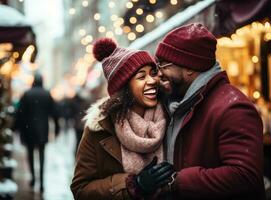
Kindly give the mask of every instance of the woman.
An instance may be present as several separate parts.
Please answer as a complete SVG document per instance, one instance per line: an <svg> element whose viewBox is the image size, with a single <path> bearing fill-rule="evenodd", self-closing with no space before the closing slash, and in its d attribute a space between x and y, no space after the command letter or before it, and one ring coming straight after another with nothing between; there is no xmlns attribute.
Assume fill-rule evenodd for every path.
<svg viewBox="0 0 271 200"><path fill-rule="evenodd" d="M154 59L145 51L141 51L131 50L119 47L111 39L105 38L97 41L94 45L93 52L96 59L102 62L103 71L108 83L108 91L110 98L103 99L99 101L90 108L86 117L86 121L85 130L78 151L77 160L74 177L71 185L71 189L76 200L99 199L127 199L136 198L145 194L144 185L148 185L148 177L143 177L145 171L149 169L154 164L157 159L160 164L164 160L163 145L162 146L165 131L166 121L162 108L157 99L158 83L158 78L156 66ZM161 187L167 184L172 173L173 169L168 166L162 169L162 163L159 170L164 172L160 174L163 179L159 184Z"/></svg>

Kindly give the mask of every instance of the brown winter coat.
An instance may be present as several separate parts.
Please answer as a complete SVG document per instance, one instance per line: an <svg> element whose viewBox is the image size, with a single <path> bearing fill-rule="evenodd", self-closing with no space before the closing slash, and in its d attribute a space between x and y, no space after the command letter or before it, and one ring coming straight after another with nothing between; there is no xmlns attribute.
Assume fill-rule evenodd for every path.
<svg viewBox="0 0 271 200"><path fill-rule="evenodd" d="M119 140L117 138L114 131L114 126L109 118L101 115L101 111L98 106L106 99L102 99L96 104L91 107L88 112L85 130L77 153L75 173L72 182L71 187L75 200L107 200L114 199L119 200L130 199L126 189L125 181L128 174L124 173L121 160L121 152Z"/></svg>

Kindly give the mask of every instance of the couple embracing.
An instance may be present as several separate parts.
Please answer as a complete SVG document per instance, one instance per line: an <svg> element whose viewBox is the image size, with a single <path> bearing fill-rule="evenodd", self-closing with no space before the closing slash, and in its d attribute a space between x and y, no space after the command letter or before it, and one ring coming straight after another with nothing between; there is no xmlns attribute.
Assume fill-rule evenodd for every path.
<svg viewBox="0 0 271 200"><path fill-rule="evenodd" d="M105 38L96 41L93 50L95 58L102 63L103 71L108 83L108 88L109 97L100 100L90 107L85 118L86 122L84 133L78 150L75 171L71 186L75 200L144 199L247 199L264 199L262 167L262 136L263 132L261 119L253 104L240 91L230 84L226 72L222 70L215 56L217 39L202 24L194 23L177 28L166 35L159 44L155 53L156 61L147 51L135 50L119 47L111 39Z"/></svg>

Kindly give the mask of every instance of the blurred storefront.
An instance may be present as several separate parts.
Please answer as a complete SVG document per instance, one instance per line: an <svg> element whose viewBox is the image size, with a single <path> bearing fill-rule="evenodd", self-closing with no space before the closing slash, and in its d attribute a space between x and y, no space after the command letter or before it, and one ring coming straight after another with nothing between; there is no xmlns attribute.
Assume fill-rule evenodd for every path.
<svg viewBox="0 0 271 200"><path fill-rule="evenodd" d="M16 90L16 87L12 87L12 81L19 81L20 89L24 89L21 87L31 83L33 77L21 67L33 68L33 64L31 64L35 57L36 53L35 40L35 36L31 28L24 20L23 16L17 11L8 6L0 5L0 100L0 173L0 199L11 199L18 190L17 185L13 180L12 174L18 163L12 158L12 152L14 148L13 141L13 132L11 131L13 115L15 110L12 104L12 94L16 96L17 93L23 92L23 90Z"/></svg>

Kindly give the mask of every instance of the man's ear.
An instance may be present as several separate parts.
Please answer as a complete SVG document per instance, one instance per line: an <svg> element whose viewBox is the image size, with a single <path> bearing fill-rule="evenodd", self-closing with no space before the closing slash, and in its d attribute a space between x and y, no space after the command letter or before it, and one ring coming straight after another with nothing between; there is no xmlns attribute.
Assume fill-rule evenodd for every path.
<svg viewBox="0 0 271 200"><path fill-rule="evenodd" d="M186 72L188 76L192 76L195 72L195 71L190 69L186 69Z"/></svg>

